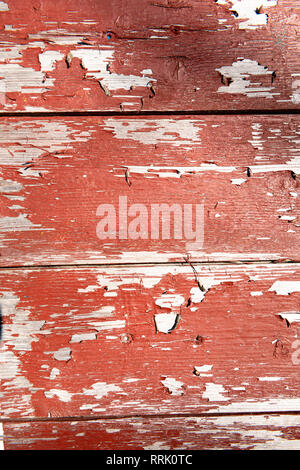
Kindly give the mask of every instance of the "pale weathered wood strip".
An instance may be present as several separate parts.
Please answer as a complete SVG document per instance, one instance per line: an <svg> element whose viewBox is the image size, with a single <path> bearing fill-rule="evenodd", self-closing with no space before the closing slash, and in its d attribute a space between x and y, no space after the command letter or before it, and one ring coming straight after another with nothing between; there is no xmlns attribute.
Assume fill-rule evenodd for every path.
<svg viewBox="0 0 300 470"><path fill-rule="evenodd" d="M128 416L152 414L299 411L299 356L300 344L298 338L300 287L300 264L290 265L192 266L157 266L55 269L0 270L0 300L3 318L3 340L0 354L1 394L1 418L63 417L70 416Z"/></svg>
<svg viewBox="0 0 300 470"><path fill-rule="evenodd" d="M179 110L254 109L299 109L300 100L299 27L300 10L298 0L268 0L253 2L202 0L140 0L137 8L135 0L93 1L89 0L60 2L31 0L1 2L0 17L0 107L3 112L64 111L100 110L109 111Z"/></svg>
<svg viewBox="0 0 300 470"><path fill-rule="evenodd" d="M188 252L195 261L300 259L299 228L299 116L230 116L166 117L161 118L139 117L129 118L108 117L64 118L8 118L0 124L1 141L0 162L0 262L1 266L89 263L110 263L182 261ZM111 204L110 212L116 223L116 233L107 236L96 232L98 225L107 214L96 212L104 204ZM184 229L184 204L191 204L193 220L186 225L198 231L189 235ZM164 223L170 226L170 233L162 233L162 213L152 217L152 209L161 204L167 205ZM182 218L170 216L170 225L166 216L174 203ZM127 228L121 232L121 213L127 217ZM196 205L203 207L196 219ZM197 247L190 247L189 242L199 241ZM139 226L133 225L137 217L141 217Z"/></svg>
<svg viewBox="0 0 300 470"><path fill-rule="evenodd" d="M86 421L54 422L56 421L17 423L4 423L4 450L11 450L179 450L268 450L300 450L300 415L268 415L256 416L226 416L212 417L164 418L160 417L152 418L138 418ZM188 463L194 463L200 457L194 454L188 458ZM187 457L182 457L185 464ZM114 458L113 454L106 458ZM110 459L107 463L114 463ZM142 457L147 458L146 454Z"/></svg>

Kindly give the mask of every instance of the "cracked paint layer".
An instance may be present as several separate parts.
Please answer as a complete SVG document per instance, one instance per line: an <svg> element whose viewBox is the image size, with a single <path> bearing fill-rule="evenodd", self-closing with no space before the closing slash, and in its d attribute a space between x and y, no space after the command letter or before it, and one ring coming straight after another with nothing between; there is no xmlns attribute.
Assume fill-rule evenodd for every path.
<svg viewBox="0 0 300 470"><path fill-rule="evenodd" d="M297 60L297 0L280 3L274 0L223 0L199 2L189 2L184 7L174 8L162 3L159 8L152 2L141 0L140 13L136 11L135 0L128 0L124 16L122 2L108 5L102 0L96 6L87 0L83 0L80 10L74 1L61 5L58 24L55 5L44 3L32 6L31 0L14 0L11 4L1 1L2 37L0 48L0 106L3 112L106 111L134 111L219 110L232 108L225 94L216 92L217 79L215 71L224 58L231 64L247 50L255 60L257 52L252 36L259 31L263 46L266 64L278 63L277 86L280 99L275 94L265 103L259 103L259 97L246 106L254 107L292 109L297 105L297 88L293 91L289 85L290 77L299 74ZM237 93L234 109L245 109L245 97ZM236 43L232 40L232 31L246 33L243 41ZM165 21L163 11L178 15ZM207 54L200 54L204 39ZM203 88L201 84L208 82L213 85Z"/></svg>
<svg viewBox="0 0 300 470"><path fill-rule="evenodd" d="M172 119L165 119L153 120L150 122L147 120L141 119L129 121L127 120L109 118L104 120L105 129L112 131L115 138L120 139L137 141L147 145L162 143L168 144L176 147L193 144L196 145L201 143L201 139L199 133L199 127L194 126L194 120L181 120L180 122Z"/></svg>
<svg viewBox="0 0 300 470"><path fill-rule="evenodd" d="M180 396L184 394L184 391L182 387L184 386L184 383L174 378L170 377L166 377L165 379L160 382L166 387L170 394L176 396Z"/></svg>
<svg viewBox="0 0 300 470"><path fill-rule="evenodd" d="M255 61L250 59L244 59L244 58L235 62L230 66L226 66L216 69L225 79L229 80L228 85L225 85L218 88L218 93L243 94L250 98L264 98L271 99L278 93L272 92L275 87L271 86L267 87L262 85L259 78L254 77L265 75L271 77L273 76L274 72L269 70L266 66L262 66Z"/></svg>
<svg viewBox="0 0 300 470"><path fill-rule="evenodd" d="M257 29L258 27L266 25L268 21L268 15L260 10L263 9L273 7L277 5L277 0L217 0L217 4L223 5L230 6L230 11L234 12L234 17L240 21L238 25L239 29Z"/></svg>
<svg viewBox="0 0 300 470"><path fill-rule="evenodd" d="M264 414L253 416L215 416L199 417L195 416L185 417L147 417L137 418L111 419L109 429L107 425L107 420L96 419L89 421L84 420L35 422L30 423L5 423L5 443L7 449L22 449L37 450L44 448L48 450L54 449L97 450L100 440L103 449L110 450L118 448L129 451L138 447L147 450L176 450L181 449L198 450L200 446L210 450L253 450L265 450L282 449L299 450L300 446L299 433L299 418L297 414L286 415L278 413L272 415Z"/></svg>
<svg viewBox="0 0 300 470"><path fill-rule="evenodd" d="M205 386L205 392L203 392L202 396L204 399L208 399L208 401L215 402L225 401L229 401L231 399L227 396L223 396L225 395L223 394L227 392L221 384L210 383L206 383Z"/></svg>
<svg viewBox="0 0 300 470"><path fill-rule="evenodd" d="M5 296L4 333L0 357L1 397L4 417L50 417L62 412L71 416L110 415L121 416L140 413L153 415L158 405L163 414L181 412L183 405L187 413L208 413L224 402L230 411L265 409L295 409L296 403L293 398L298 389L294 381L296 348L295 341L298 316L299 291L290 285L291 295L278 295L270 289L276 282L285 282L292 277L293 282L300 282L299 264L272 264L264 263L212 265L185 264L167 265L87 267L8 270L0 272L1 289ZM157 332L153 319L160 314L180 314L180 321L170 334ZM194 287L206 295L201 302L193 302L191 292ZM14 335L23 325L26 316L30 331L20 337ZM105 297L109 283L118 295L111 297ZM165 296L166 300L161 306L154 303ZM269 398L269 403L261 403L261 396ZM99 315L91 318L88 314L99 311ZM96 286L101 279L97 289L86 289L87 286ZM107 319L104 307L115 307L107 310ZM253 291L264 294L252 296Z"/></svg>
<svg viewBox="0 0 300 470"><path fill-rule="evenodd" d="M95 382L89 389L85 389L84 392L85 395L90 395L99 400L106 396L107 395L112 392L122 392L122 390L120 387L113 384L108 384L104 382Z"/></svg>
<svg viewBox="0 0 300 470"><path fill-rule="evenodd" d="M277 295L288 295L295 292L300 292L300 282L298 281L276 281L271 287L269 290L272 292L276 292Z"/></svg>
<svg viewBox="0 0 300 470"><path fill-rule="evenodd" d="M83 67L87 70L87 78L94 78L98 80L100 84L108 94L113 91L123 89L128 91L135 87L149 87L154 80L153 78L147 76L146 73L153 73L150 69L142 71L142 76L120 74L114 73L109 70L109 65L114 59L114 50L110 48L104 48L102 49L83 49L71 50L68 56L70 62L75 57L80 59Z"/></svg>
<svg viewBox="0 0 300 470"><path fill-rule="evenodd" d="M165 313L156 314L154 318L155 319L155 323L156 329L158 332L167 333L171 332L176 326L178 322L178 313L174 313L170 312L172 313Z"/></svg>
<svg viewBox="0 0 300 470"><path fill-rule="evenodd" d="M205 261L231 260L242 259L277 259L294 257L299 233L295 229L298 222L297 177L299 170L299 118L291 115L287 117L277 116L244 116L238 120L217 116L163 118L161 126L158 117L107 117L96 116L64 118L8 118L0 128L1 133L0 158L1 163L0 188L2 207L0 224L2 228L0 265L30 264L109 263L181 261L188 250L193 259ZM96 209L103 204L113 204L117 211L121 196L127 196L128 209L135 203L144 205L149 217L152 204L168 204L172 221L173 217L171 205L179 204L182 214L186 205L193 203L192 213L202 203L201 224L205 232L202 249L186 247L186 231L182 223L182 238L175 238L175 227L171 226L170 241L164 240L160 233L156 239L151 238L150 225L145 239L137 234L134 244L127 233L122 239L117 233L115 239L98 239L96 230L100 219ZM287 213L277 213L279 208L285 207L291 196L294 207ZM115 296L115 291L107 286L106 297ZM93 284L83 284L80 289L94 290ZM260 206L254 205L254 194L261 200ZM271 224L275 236L269 237ZM81 236L82 231L86 234L84 243ZM133 218L128 215L128 226ZM282 191L282 184L288 190Z"/></svg>

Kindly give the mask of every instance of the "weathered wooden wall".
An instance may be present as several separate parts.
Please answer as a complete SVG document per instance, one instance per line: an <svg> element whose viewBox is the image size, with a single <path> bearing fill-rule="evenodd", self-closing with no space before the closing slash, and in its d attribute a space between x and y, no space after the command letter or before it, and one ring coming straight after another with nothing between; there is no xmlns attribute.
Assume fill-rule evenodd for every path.
<svg viewBox="0 0 300 470"><path fill-rule="evenodd" d="M299 332L300 273L299 229L300 117L300 9L297 0L260 1L194 0L139 0L90 1L10 0L0 3L0 302L3 326L0 354L0 448L18 449L300 449L299 392L300 343ZM203 204L204 239L198 248L188 249L186 240L172 236L168 239L99 239L96 232L99 204L119 205L119 197L126 197L129 204L142 204L150 214L151 204Z"/></svg>

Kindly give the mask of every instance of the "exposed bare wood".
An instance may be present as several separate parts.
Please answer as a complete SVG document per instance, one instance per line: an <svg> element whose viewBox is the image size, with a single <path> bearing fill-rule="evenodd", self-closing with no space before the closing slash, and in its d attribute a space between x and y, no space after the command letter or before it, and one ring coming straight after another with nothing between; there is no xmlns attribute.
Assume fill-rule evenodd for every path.
<svg viewBox="0 0 300 470"><path fill-rule="evenodd" d="M65 417L70 416L119 416L188 413L274 412L299 411L299 355L300 343L298 337L300 286L300 265L194 266L204 290L200 290L193 271L186 263L183 267L158 265L134 267L21 270L1 270L0 276L3 323L3 340L1 352L1 412L3 418ZM178 316L176 325L173 316Z"/></svg>
<svg viewBox="0 0 300 470"><path fill-rule="evenodd" d="M167 110L266 109L299 109L300 100L299 27L300 10L297 0L245 2L208 0L175 2L140 0L137 9L135 0L119 1L92 0L57 2L51 1L15 0L1 3L0 18L0 107L3 112L66 111L98 110L113 111Z"/></svg>
<svg viewBox="0 0 300 470"><path fill-rule="evenodd" d="M1 266L69 264L184 261L189 253L190 260L207 261L271 260L299 260L299 120L298 116L232 116L172 117L123 118L113 117L8 118L1 123L0 226L0 262ZM111 204L115 213L116 233L108 235L99 233L99 224L105 225L105 204ZM163 203L169 211L170 221L169 233L163 232L162 220L167 221L162 210L157 216L158 232L153 231L155 219L151 212ZM185 214L184 207L190 203L194 233L188 235L184 227ZM133 226L139 215L133 208L144 207L142 226ZM127 218L127 226L121 231L121 211ZM203 205L203 211L195 222L196 206ZM181 210L181 223L177 216Z"/></svg>

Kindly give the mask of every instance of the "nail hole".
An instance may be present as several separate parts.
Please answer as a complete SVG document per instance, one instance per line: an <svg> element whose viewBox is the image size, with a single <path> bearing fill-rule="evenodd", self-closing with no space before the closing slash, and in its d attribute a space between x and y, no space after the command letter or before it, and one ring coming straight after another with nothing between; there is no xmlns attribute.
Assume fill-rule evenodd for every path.
<svg viewBox="0 0 300 470"><path fill-rule="evenodd" d="M120 337L122 343L131 343L133 340L133 336L131 334L127 333L123 334Z"/></svg>

